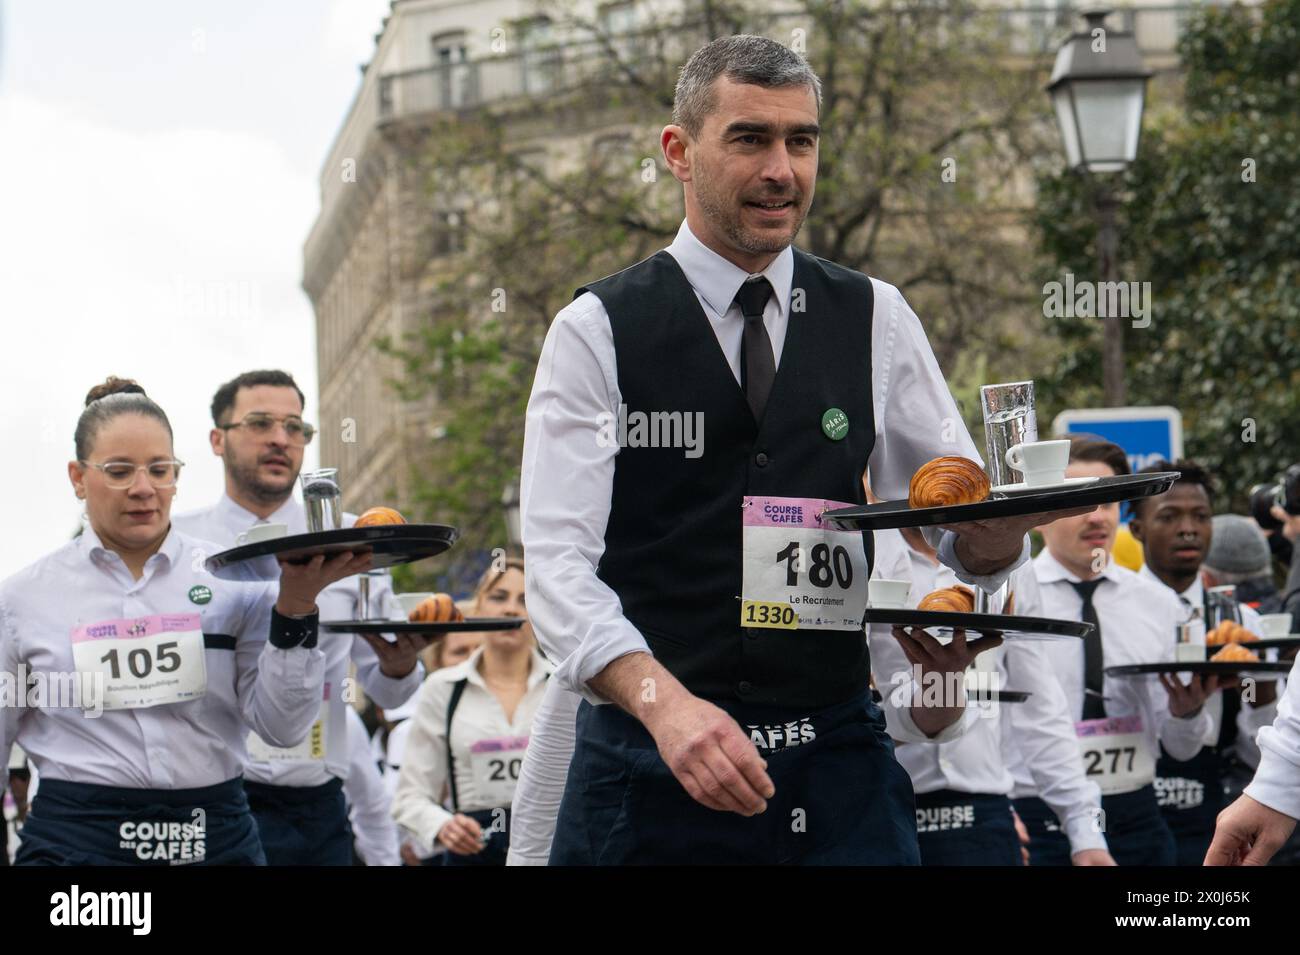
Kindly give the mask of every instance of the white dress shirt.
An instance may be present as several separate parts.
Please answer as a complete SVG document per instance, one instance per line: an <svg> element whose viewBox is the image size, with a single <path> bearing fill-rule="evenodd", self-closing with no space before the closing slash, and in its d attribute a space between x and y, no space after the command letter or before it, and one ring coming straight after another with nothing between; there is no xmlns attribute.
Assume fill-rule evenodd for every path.
<svg viewBox="0 0 1300 955"><path fill-rule="evenodd" d="M358 635L320 630L318 645L326 657L325 687L318 717L325 725L325 751L323 759L250 759L244 777L259 783L293 787L319 786L334 777L347 780L349 765L345 709L350 660L356 663L358 681L365 691L382 708L396 707L416 693L425 674L420 663L402 679L383 675L375 651ZM185 533L221 544L218 550L234 547L238 535L259 523L286 523L289 535L308 532L304 506L292 497L266 519L259 518L224 493L215 506L174 517L175 524ZM359 619L359 575L336 582L323 590L316 600L322 621ZM396 606L388 573L370 574L370 616L377 618L392 616L392 608ZM344 526L353 526L356 515L344 514Z"/></svg>
<svg viewBox="0 0 1300 955"><path fill-rule="evenodd" d="M441 804L442 794L448 783L449 768L446 723L448 703L455 684L462 679L468 681L452 721L451 751L454 755L458 811L463 813L500 808L481 795L472 764L472 745L487 739L530 737L533 717L544 693L544 683L554 668L542 655L533 649L526 691L509 720L499 701L489 689L477 667L485 649L481 646L464 663L434 671L421 687L404 754L392 812L397 822L427 854L433 849L438 831L455 815Z"/></svg>
<svg viewBox="0 0 1300 955"><path fill-rule="evenodd" d="M1104 667L1172 661L1176 626L1187 618L1185 610L1168 588L1155 585L1112 561L1100 575L1103 579L1092 597L1101 627ZM1158 757L1160 742L1174 759L1186 760L1196 755L1212 721L1203 707L1194 718L1175 718L1170 714L1167 694L1155 674L1132 677L1103 677L1103 692L1107 717L1141 715L1145 742L1152 757ZM1070 583L1080 581L1045 549L1032 562L1038 582L1042 617L1067 620L1082 619L1082 599ZM1065 694L1070 720L1082 721L1085 696L1085 640L1044 642L1043 649ZM1026 762L1032 755L1022 749L1012 751L1011 769L1016 782L1013 798L1042 795Z"/></svg>
<svg viewBox="0 0 1300 955"><path fill-rule="evenodd" d="M397 828L391 816L391 800L377 764L373 759L365 725L354 707L346 705L345 710L350 770L343 787L357 853L367 866L399 866L401 862L399 853Z"/></svg>
<svg viewBox="0 0 1300 955"><path fill-rule="evenodd" d="M897 760L908 772L917 794L947 790L977 794L1010 795L1015 783L1006 761L1012 736L1028 757L1026 767L1049 806L1061 817L1073 852L1108 847L1096 824L1101 796L1097 784L1087 781L1066 699L1053 671L1043 641L1013 638L977 657L974 666L990 688L1029 692L1025 703L969 703L961 720L931 740L919 735L912 720L898 721L907 711L885 706L890 733L895 739ZM878 687L884 695L894 672L910 668L905 656L887 628L872 628L872 663ZM1040 616L1041 604L1032 563L1019 567L1011 576L1019 615ZM909 593L908 605L913 607L933 589L950 584L943 569ZM877 557L900 546L913 553L896 530L875 534Z"/></svg>
<svg viewBox="0 0 1300 955"><path fill-rule="evenodd" d="M533 720L531 733L511 808L511 829L507 865L546 866L548 861L561 803L576 742L576 716L582 697L550 679Z"/></svg>
<svg viewBox="0 0 1300 955"><path fill-rule="evenodd" d="M606 702L586 685L612 661L632 652L650 652L642 634L624 617L618 596L596 576L608 520L617 449L598 439L601 421L617 415L621 400L611 324L601 301L588 291L558 313L546 336L527 410L521 484L521 510L530 616L542 647L557 664L556 679L595 703ZM870 485L883 500L906 497L910 477L921 465L938 456L955 454L981 460L946 384L919 321L896 288L872 278L874 293L871 374L876 438L869 464ZM684 221L669 249L694 290L738 383L743 327L740 309L731 302L749 274L700 243ZM794 263L792 250L786 247L763 272L774 288L763 317L779 368L788 321ZM994 591L1028 555L1027 540L1016 564L983 579L967 573L955 556L953 533L932 534L942 559L966 581ZM740 561L740 539L730 545Z"/></svg>
<svg viewBox="0 0 1300 955"><path fill-rule="evenodd" d="M1277 702L1256 706L1243 701L1236 718L1238 734L1233 747L1238 758L1252 768L1258 765L1259 753L1255 740L1260 728L1272 723L1277 713ZM1189 617L1203 618L1205 592L1199 573L1185 590L1179 592L1170 587L1150 570L1149 565L1144 563L1137 574L1153 583L1167 588L1176 595ZM1210 714L1211 724L1202 743L1208 746L1216 745L1219 738L1223 715L1223 692L1216 692L1205 702L1205 711ZM1245 604L1238 604L1242 626L1260 638L1264 636L1258 612ZM1214 647L1207 651L1211 655L1222 647ZM1278 686L1279 696L1284 687Z"/></svg>
<svg viewBox="0 0 1300 955"><path fill-rule="evenodd" d="M0 584L0 671L54 674L76 673L71 635L76 628L103 621L180 614L199 614L203 633L235 637L235 650L205 649L206 691L197 699L133 709L105 709L97 718L77 707L0 705L0 752L18 742L44 778L135 789L184 789L210 786L240 776L245 770L245 740L250 727L276 745L291 746L304 739L320 704L326 659L320 649L276 649L268 640L278 586L274 583L224 581L212 577L195 556L221 549L172 528L137 581L117 554L106 548L88 525L81 535ZM193 599L198 586L210 589L210 601L201 604Z"/></svg>
<svg viewBox="0 0 1300 955"><path fill-rule="evenodd" d="M1300 819L1300 657L1289 672L1285 691L1277 705L1277 715L1272 725L1260 729L1257 739L1260 756L1260 761L1252 782L1245 788L1244 793L1262 804L1296 819Z"/></svg>

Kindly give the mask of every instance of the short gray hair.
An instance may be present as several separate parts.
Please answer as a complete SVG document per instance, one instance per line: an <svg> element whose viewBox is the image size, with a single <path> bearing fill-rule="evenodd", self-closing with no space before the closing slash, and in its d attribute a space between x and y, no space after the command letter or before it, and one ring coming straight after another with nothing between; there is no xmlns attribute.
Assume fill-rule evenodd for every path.
<svg viewBox="0 0 1300 955"><path fill-rule="evenodd" d="M771 88L810 86L814 92L819 111L821 103L821 85L817 74L802 56L779 43L765 37L741 34L715 39L694 53L681 70L675 91L672 121L693 137L698 136L706 117L717 106L713 82L724 75L737 82Z"/></svg>

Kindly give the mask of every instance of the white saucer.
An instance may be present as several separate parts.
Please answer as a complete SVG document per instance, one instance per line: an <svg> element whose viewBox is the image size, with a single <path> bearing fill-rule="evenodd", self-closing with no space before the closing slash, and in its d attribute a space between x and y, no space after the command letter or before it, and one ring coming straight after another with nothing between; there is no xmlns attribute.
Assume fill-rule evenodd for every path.
<svg viewBox="0 0 1300 955"><path fill-rule="evenodd" d="M1100 480L1099 476L1080 477L1066 478L1062 481L1049 484L1030 486L1024 483L1017 483L992 487L989 493L1010 494L1037 493L1047 491L1059 490L1089 484Z"/></svg>

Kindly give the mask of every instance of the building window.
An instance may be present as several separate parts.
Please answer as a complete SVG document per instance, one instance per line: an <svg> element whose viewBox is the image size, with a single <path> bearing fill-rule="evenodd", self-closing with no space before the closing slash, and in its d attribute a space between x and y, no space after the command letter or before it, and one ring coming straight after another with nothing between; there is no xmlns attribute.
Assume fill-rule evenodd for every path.
<svg viewBox="0 0 1300 955"><path fill-rule="evenodd" d="M476 98L476 88L474 68L469 62L465 31L455 31L432 36L433 75L436 86L435 102L438 108L446 110L461 108L473 103Z"/></svg>
<svg viewBox="0 0 1300 955"><path fill-rule="evenodd" d="M558 87L561 61L561 51L555 40L551 18L545 14L519 23L516 27L521 51L522 90L527 95L536 95L550 92Z"/></svg>
<svg viewBox="0 0 1300 955"><path fill-rule="evenodd" d="M448 256L465 250L465 226L463 213L456 211L435 212L431 248L432 256Z"/></svg>

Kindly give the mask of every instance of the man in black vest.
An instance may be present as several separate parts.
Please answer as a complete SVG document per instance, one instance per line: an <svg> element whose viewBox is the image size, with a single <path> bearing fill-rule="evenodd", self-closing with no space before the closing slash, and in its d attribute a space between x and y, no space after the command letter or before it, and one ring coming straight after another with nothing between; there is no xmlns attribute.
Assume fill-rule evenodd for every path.
<svg viewBox="0 0 1300 955"><path fill-rule="evenodd" d="M713 41L694 54L678 78L673 120L660 136L665 162L685 189L686 220L671 247L628 269L582 288L549 330L529 404L521 485L529 612L561 685L582 694L575 748L551 853L551 864L736 863L914 864L918 862L913 793L868 690L869 658L862 628L872 538L828 528L819 517L827 507L864 503L863 476L883 498L905 497L910 474L940 454L978 457L915 316L894 287L791 247L813 198L818 158L820 82L802 57L761 36L734 36ZM918 682L908 718L920 738L942 741L960 734L964 689L923 698L921 685L961 686L961 673L992 640L942 646L922 631L898 632ZM993 588L1027 557L1028 527L1072 512L953 527L934 537L941 558L970 583Z"/></svg>

